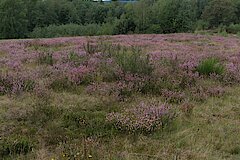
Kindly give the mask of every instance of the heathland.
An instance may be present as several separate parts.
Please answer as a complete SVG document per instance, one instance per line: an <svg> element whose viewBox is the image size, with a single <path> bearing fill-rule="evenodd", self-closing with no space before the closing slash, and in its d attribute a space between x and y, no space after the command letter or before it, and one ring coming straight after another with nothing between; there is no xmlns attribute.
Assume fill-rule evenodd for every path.
<svg viewBox="0 0 240 160"><path fill-rule="evenodd" d="M185 34L151 35L128 35L89 37L77 37L45 39L5 40L0 42L0 159L44 159L97 159L130 159L192 159L196 160L209 159L215 160L228 159L235 160L240 159L240 85L240 38L233 36L226 37L183 33Z"/></svg>

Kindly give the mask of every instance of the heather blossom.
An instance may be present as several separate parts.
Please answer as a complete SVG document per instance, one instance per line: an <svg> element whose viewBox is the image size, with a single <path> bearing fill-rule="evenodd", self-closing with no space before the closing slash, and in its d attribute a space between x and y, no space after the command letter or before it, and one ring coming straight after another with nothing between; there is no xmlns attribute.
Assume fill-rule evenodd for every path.
<svg viewBox="0 0 240 160"><path fill-rule="evenodd" d="M134 108L124 110L124 112L122 113L110 113L107 117L107 121L113 123L116 127L117 128L121 130L125 130L131 132L138 132L136 131L145 132L150 132L163 126L171 119L173 115L171 111L170 112L171 107L169 105L165 104L150 104L140 103L139 105Z"/></svg>

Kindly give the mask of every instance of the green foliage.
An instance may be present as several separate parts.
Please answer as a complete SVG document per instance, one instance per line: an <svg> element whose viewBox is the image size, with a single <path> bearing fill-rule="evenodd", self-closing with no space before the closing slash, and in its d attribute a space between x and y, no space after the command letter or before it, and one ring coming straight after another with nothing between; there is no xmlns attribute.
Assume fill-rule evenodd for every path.
<svg viewBox="0 0 240 160"><path fill-rule="evenodd" d="M115 56L116 61L123 71L125 73L137 74L144 75L149 75L151 74L153 70L153 66L150 64L150 60L148 55L142 53L142 51L138 48L134 48L133 46L133 48L129 50L123 48L121 52L118 54L113 55Z"/></svg>
<svg viewBox="0 0 240 160"><path fill-rule="evenodd" d="M240 37L240 32L239 33L238 31L237 36Z"/></svg>
<svg viewBox="0 0 240 160"><path fill-rule="evenodd" d="M27 30L27 26L28 22L27 17L26 7L22 0L4 0L0 1L0 38L7 38L5 39L12 38L23 38L26 36Z"/></svg>
<svg viewBox="0 0 240 160"><path fill-rule="evenodd" d="M31 142L28 138L24 137L13 136L12 138L10 135L10 137L3 139L1 139L0 144L0 155L1 157L13 155L20 154L26 154L32 151L33 147L33 142Z"/></svg>
<svg viewBox="0 0 240 160"><path fill-rule="evenodd" d="M234 1L228 0L230 1L222 0L213 0L208 3L210 4L206 6L203 12L202 17L203 20L209 23L209 27L211 28L216 27L222 24L224 25L228 25L231 23L235 23L237 19L236 10L236 8L233 2Z"/></svg>
<svg viewBox="0 0 240 160"><path fill-rule="evenodd" d="M112 126L107 123L106 122L106 113L103 111L85 111L81 110L75 111L77 110L73 111L70 111L66 112L63 116L63 127L67 128L73 131L77 131L86 136L108 136L114 133L115 132L112 127Z"/></svg>
<svg viewBox="0 0 240 160"><path fill-rule="evenodd" d="M182 32L191 31L194 23L195 21L196 14L195 13L195 9L192 7L194 6L191 1L186 0L182 1L176 0L160 0L162 1L158 1L159 12L158 15L160 25L163 31L163 33L167 33Z"/></svg>
<svg viewBox="0 0 240 160"><path fill-rule="evenodd" d="M209 25L208 22L202 21L204 20L200 20L198 21L197 21L195 25L195 29L196 31L205 30L207 29Z"/></svg>
<svg viewBox="0 0 240 160"><path fill-rule="evenodd" d="M114 34L114 29L112 25L108 23L104 23L106 24L88 24L84 25L74 24L56 25L52 25L45 27L38 27L33 30L34 31L29 34L29 37L36 38L40 38L38 37L44 38L57 37L80 36L85 36L104 35L108 35Z"/></svg>
<svg viewBox="0 0 240 160"><path fill-rule="evenodd" d="M94 3L90 1L74 0L34 0L30 1L26 0L2 0L0 4L0 38L23 38L27 37L34 38L44 38L70 36L82 36L105 35L121 34L144 33L164 33L187 32L191 32L195 30L211 29L216 28L221 24L226 25L233 23L239 23L240 4L239 0L231 0L227 1L223 0L156 0L142 0L131 3L119 3L115 2L109 3Z"/></svg>
<svg viewBox="0 0 240 160"><path fill-rule="evenodd" d="M214 58L209 58L204 60L198 65L197 70L200 74L206 75L215 74L216 74L220 75L224 73L224 67L220 62L218 59Z"/></svg>
<svg viewBox="0 0 240 160"><path fill-rule="evenodd" d="M240 24L232 24L226 28L227 33L236 34L239 32L240 32Z"/></svg>

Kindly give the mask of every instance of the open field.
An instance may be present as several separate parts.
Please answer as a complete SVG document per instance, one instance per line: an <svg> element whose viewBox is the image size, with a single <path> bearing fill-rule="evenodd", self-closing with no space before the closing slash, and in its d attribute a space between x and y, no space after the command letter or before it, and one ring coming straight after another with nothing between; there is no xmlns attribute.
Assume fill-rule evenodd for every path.
<svg viewBox="0 0 240 160"><path fill-rule="evenodd" d="M86 159L143 160L150 159L163 160L167 159L174 160L197 159L218 160L224 159L235 160L240 159L240 54L240 39L235 37L226 37L190 34L170 34L168 35L128 35L45 39L0 41L0 159L18 159L23 160L30 159L45 160Z"/></svg>

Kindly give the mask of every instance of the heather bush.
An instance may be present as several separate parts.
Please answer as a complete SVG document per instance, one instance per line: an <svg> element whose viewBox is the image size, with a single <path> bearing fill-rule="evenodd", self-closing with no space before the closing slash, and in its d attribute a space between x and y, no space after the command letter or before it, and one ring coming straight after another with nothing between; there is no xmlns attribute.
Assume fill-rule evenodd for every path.
<svg viewBox="0 0 240 160"><path fill-rule="evenodd" d="M186 97L185 93L180 91L179 91L163 90L161 93L162 97L163 96L167 102L172 103L180 103L184 101Z"/></svg>
<svg viewBox="0 0 240 160"><path fill-rule="evenodd" d="M240 56L238 55L236 56L231 57L231 58L230 62L226 65L227 70L226 72L223 76L223 82L227 84L235 84L240 82L240 63L239 65Z"/></svg>
<svg viewBox="0 0 240 160"><path fill-rule="evenodd" d="M167 125L173 116L173 114L170 109L172 108L169 105L165 104L161 105L157 104L149 104L141 103L140 105L135 107L136 108L127 109L122 113L111 113L107 115L107 121L112 123L116 128L123 131L127 131L131 133L137 132L148 133L149 133L166 125Z"/></svg>
<svg viewBox="0 0 240 160"><path fill-rule="evenodd" d="M221 64L219 60L215 58L209 58L204 60L197 66L197 70L196 68L197 72L198 72L203 75L209 75L214 73L215 74L221 75L223 74L225 69L223 65L224 64Z"/></svg>
<svg viewBox="0 0 240 160"><path fill-rule="evenodd" d="M197 101L201 101L201 102L205 100L210 97L220 97L224 95L225 94L225 90L224 87L216 85L207 85L209 86L202 85L198 85L200 86L196 86L190 89L190 96L193 100Z"/></svg>
<svg viewBox="0 0 240 160"><path fill-rule="evenodd" d="M25 75L22 75L10 73L2 74L4 73L0 74L0 95L7 94L20 94L22 92L26 91L30 91L34 89L35 85L35 84L34 80L29 77L25 77Z"/></svg>

